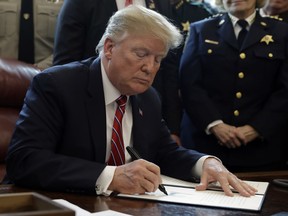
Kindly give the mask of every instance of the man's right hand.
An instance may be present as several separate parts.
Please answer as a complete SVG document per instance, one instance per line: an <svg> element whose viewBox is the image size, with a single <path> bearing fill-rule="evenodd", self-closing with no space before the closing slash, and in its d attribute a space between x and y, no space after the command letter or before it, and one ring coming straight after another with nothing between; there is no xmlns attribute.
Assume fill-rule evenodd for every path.
<svg viewBox="0 0 288 216"><path fill-rule="evenodd" d="M113 179L107 190L110 190L121 193L130 194L143 194L146 192L152 192L156 191L161 183L160 168L156 165L143 159L139 159L130 163L119 166L116 168Z"/></svg>

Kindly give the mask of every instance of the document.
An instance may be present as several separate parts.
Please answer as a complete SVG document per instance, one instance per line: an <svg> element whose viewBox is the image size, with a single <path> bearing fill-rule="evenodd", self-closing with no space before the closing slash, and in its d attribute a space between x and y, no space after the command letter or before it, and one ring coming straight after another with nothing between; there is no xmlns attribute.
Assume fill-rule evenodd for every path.
<svg viewBox="0 0 288 216"><path fill-rule="evenodd" d="M92 213L83 209L78 206L71 203L66 200L62 199L54 199L53 201L58 203L59 204L60 204L75 211L75 216L132 216L127 214L126 214L119 212L118 212L111 210L107 210L99 212Z"/></svg>
<svg viewBox="0 0 288 216"><path fill-rule="evenodd" d="M158 190L152 193L148 193L141 195L136 194L134 195L118 194L117 197L128 198L143 199L156 201L163 202L167 202L185 204L214 207L221 208L227 208L245 210L260 211L262 206L269 183L267 182L245 181L247 183L256 188L258 191L255 196L247 197L242 196L234 190L234 196L230 197L225 195L219 184L211 184L207 190L203 191L196 191L195 187L197 183L188 182L166 176L162 176L162 182L166 189L168 193L168 195L163 194L162 192Z"/></svg>

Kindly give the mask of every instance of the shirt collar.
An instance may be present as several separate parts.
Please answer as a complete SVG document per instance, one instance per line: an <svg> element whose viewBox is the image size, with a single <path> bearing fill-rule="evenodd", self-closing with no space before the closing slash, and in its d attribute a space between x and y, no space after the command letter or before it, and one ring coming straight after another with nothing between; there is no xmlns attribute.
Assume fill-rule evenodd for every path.
<svg viewBox="0 0 288 216"><path fill-rule="evenodd" d="M269 15L265 13L265 12L262 8L259 10L259 14L263 17L268 17Z"/></svg>
<svg viewBox="0 0 288 216"><path fill-rule="evenodd" d="M122 95L121 94L113 85L109 79L107 75L103 64L101 59L101 71L103 83L104 96L105 100L105 104L106 106L111 103L112 103L118 98Z"/></svg>
<svg viewBox="0 0 288 216"><path fill-rule="evenodd" d="M248 23L249 27L251 26L255 19L256 15L256 9L250 16L245 19ZM234 27L236 26L237 22L237 21L240 19L236 17L229 13L229 16Z"/></svg>

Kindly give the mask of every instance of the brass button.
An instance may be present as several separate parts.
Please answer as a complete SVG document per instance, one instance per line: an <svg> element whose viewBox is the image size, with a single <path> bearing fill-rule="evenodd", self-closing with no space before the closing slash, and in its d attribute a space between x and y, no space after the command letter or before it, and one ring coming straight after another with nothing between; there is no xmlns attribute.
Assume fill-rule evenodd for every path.
<svg viewBox="0 0 288 216"><path fill-rule="evenodd" d="M238 75L239 78L242 79L244 78L244 73L243 72L239 72Z"/></svg>
<svg viewBox="0 0 288 216"><path fill-rule="evenodd" d="M236 94L236 98L238 98L238 99L242 98L242 93L241 92L237 92Z"/></svg>
<svg viewBox="0 0 288 216"><path fill-rule="evenodd" d="M241 59L245 59L246 58L246 54L245 53L241 53L240 56Z"/></svg>
<svg viewBox="0 0 288 216"><path fill-rule="evenodd" d="M273 54L271 53L270 53L267 55L271 58L273 58Z"/></svg>
<svg viewBox="0 0 288 216"><path fill-rule="evenodd" d="M239 114L240 114L238 110L235 110L234 112L234 116L239 116Z"/></svg>
<svg viewBox="0 0 288 216"><path fill-rule="evenodd" d="M24 19L27 20L30 18L30 14L28 13L24 13L23 16Z"/></svg>
<svg viewBox="0 0 288 216"><path fill-rule="evenodd" d="M210 54L213 52L212 49L208 49L207 53Z"/></svg>

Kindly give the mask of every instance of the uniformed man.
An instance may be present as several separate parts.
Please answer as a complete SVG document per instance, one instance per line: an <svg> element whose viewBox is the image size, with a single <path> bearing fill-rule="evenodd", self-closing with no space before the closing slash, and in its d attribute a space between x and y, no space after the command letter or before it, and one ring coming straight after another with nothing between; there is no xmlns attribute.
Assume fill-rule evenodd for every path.
<svg viewBox="0 0 288 216"><path fill-rule="evenodd" d="M54 42L54 36L57 16L64 0L1 0L0 3L1 18L0 25L0 57L4 58L17 59L24 62L34 64L41 69L44 69L52 66L52 58Z"/></svg>
<svg viewBox="0 0 288 216"><path fill-rule="evenodd" d="M284 166L284 157L282 153L283 146L287 144L286 137L287 132L288 88L288 24L266 17L261 17L256 10L257 4L256 0L237 1L229 0L222 0L224 7L228 13L205 20L191 25L190 32L180 64L180 86L186 113L191 123L190 132L192 141L195 145L195 149L206 153L217 155L232 171L248 171L280 169ZM182 140L182 144L187 147L187 140Z"/></svg>

